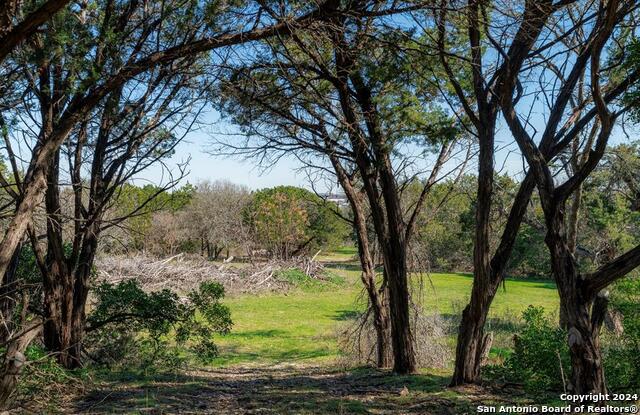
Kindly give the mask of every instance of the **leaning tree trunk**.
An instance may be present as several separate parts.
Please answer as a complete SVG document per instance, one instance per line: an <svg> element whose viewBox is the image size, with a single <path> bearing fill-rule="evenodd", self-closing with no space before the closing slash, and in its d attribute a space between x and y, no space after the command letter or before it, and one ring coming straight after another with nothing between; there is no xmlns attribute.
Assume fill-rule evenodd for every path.
<svg viewBox="0 0 640 415"><path fill-rule="evenodd" d="M368 232L366 216L363 207L363 202L359 193L353 186L351 180L336 155L332 153L328 155L334 167L339 181L350 204L354 217L353 223L357 238L358 254L362 270L361 278L367 292L370 305L374 319L373 323L376 334L376 365L380 368L386 368L393 365L393 355L391 341L391 327L387 297L389 291L385 288L378 289L376 282L375 260L373 256Z"/></svg>
<svg viewBox="0 0 640 415"><path fill-rule="evenodd" d="M484 334L484 329L490 307L496 292L496 288L493 284L489 287L479 283L480 279L474 279L471 300L463 311L458 333L454 373L451 382L451 386L457 386L469 383L479 382L481 365L491 346L490 336Z"/></svg>
<svg viewBox="0 0 640 415"><path fill-rule="evenodd" d="M391 367L393 363L393 358L391 340L391 326L389 318L388 306L386 300L384 289L378 290L376 283L376 277L375 268L369 252L364 252L363 246L369 246L359 238L358 249L359 247L359 255L362 268L361 278L367 292L369 301L369 306L373 315L373 324L376 335L376 364L378 368L384 368Z"/></svg>
<svg viewBox="0 0 640 415"><path fill-rule="evenodd" d="M0 373L0 410L4 410L9 409L11 396L15 389L26 360L24 353L28 346L37 336L40 332L41 328L41 321L36 319L25 323L20 332L8 341Z"/></svg>

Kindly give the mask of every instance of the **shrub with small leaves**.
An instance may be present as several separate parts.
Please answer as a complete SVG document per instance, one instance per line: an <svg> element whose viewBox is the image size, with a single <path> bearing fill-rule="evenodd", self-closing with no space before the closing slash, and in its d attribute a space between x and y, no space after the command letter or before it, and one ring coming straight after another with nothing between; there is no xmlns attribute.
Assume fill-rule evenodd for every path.
<svg viewBox="0 0 640 415"><path fill-rule="evenodd" d="M570 372L570 360L568 348L566 341L566 332L560 328L556 322L552 322L544 313L544 309L540 307L529 306L522 315L525 324L522 330L514 336L514 350L505 360L501 367L492 367L486 372L494 377L501 377L505 380L521 383L528 392L534 393L546 390L562 389L562 372L566 377Z"/></svg>
<svg viewBox="0 0 640 415"><path fill-rule="evenodd" d="M182 362L178 358L182 353L174 348L178 346L192 352L200 359L208 360L217 356L218 351L213 339L214 335L228 333L232 325L229 309L220 302L224 296L224 288L217 282L203 282L198 289L191 292L184 298L167 289L148 293L143 291L136 280L126 280L115 284L103 282L95 290L96 301L92 312L88 318L88 330L93 338L86 344L94 345L90 353L94 360L108 364L113 364L123 360L138 361L147 368L160 361L164 367L174 367Z"/></svg>
<svg viewBox="0 0 640 415"><path fill-rule="evenodd" d="M640 300L640 278L636 277L621 280L613 287L609 307L622 315L622 323L624 330L622 334L606 333L603 349L605 372L608 387L615 392L634 392L640 389L640 308L638 304Z"/></svg>

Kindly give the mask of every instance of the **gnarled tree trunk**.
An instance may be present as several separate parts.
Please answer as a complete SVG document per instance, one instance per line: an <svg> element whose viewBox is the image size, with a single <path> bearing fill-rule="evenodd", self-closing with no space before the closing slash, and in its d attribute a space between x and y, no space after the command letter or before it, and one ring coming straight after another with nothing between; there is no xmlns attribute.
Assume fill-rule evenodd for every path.
<svg viewBox="0 0 640 415"><path fill-rule="evenodd" d="M39 333L42 327L42 322L38 319L26 323L20 332L12 339L8 342L0 375L0 410L8 409L10 397L15 389L20 374L26 359L24 353L26 349Z"/></svg>
<svg viewBox="0 0 640 415"><path fill-rule="evenodd" d="M455 386L464 384L477 382L480 377L480 370L483 358L488 352L487 348L491 346L486 340L488 335L485 335L484 330L490 306L495 294L495 289L487 290L483 288L474 281L474 285L472 291L471 301L463 311L458 333L456 351L454 374L450 383Z"/></svg>
<svg viewBox="0 0 640 415"><path fill-rule="evenodd" d="M550 251L552 272L562 299L561 306L564 311L563 321L568 334L568 342L572 365L572 372L569 390L575 394L606 393L606 388L599 339L600 329L603 323L606 312L607 302L605 295L599 295L595 297L584 288L582 281L583 277L579 272L574 258L566 241L566 232L564 220L563 207L559 205L554 213L548 217L547 223L548 229L545 241Z"/></svg>

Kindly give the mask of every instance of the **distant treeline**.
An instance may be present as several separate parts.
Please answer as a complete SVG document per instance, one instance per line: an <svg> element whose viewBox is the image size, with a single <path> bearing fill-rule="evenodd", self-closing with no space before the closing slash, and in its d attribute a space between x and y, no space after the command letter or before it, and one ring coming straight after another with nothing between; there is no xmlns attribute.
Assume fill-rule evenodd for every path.
<svg viewBox="0 0 640 415"><path fill-rule="evenodd" d="M231 255L239 256L262 255L285 257L313 253L320 249L331 250L343 244L355 244L355 237L348 222L352 215L348 207L340 206L304 189L290 186L281 186L252 192L248 188L228 182L203 182L196 185L188 184L170 193L160 193L138 214L128 219L124 225L106 235L104 248L109 251L137 250L159 255L168 255L182 252L198 254L214 259ZM580 195L582 202L575 234L578 260L587 268L595 268L640 243L640 206L637 195L631 195L625 179L639 158L636 146L623 145L610 149L606 161L586 183ZM417 259L417 266L433 271L472 271L476 176L466 175L458 179L435 184L420 215L412 245L412 257ZM550 273L549 254L544 242L545 232L544 220L538 198L533 197L516 241L509 267L509 275L521 277L548 277ZM511 201L520 184L516 179L507 175L496 176L496 201L492 208L492 244L496 244L506 221ZM126 185L112 208L115 217L118 211L130 211L157 191L157 187ZM418 196L423 185L417 181L406 186L403 192L404 204L409 207Z"/></svg>

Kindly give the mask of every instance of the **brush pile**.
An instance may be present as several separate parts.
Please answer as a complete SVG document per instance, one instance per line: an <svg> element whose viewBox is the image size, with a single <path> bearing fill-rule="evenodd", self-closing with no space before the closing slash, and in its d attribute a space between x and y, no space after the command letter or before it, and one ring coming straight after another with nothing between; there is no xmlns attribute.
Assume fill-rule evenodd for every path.
<svg viewBox="0 0 640 415"><path fill-rule="evenodd" d="M145 290L152 291L167 289L178 292L186 292L198 288L201 282L208 281L215 281L220 283L224 286L227 293L253 293L265 291L280 291L292 288L292 283L278 277L281 272L292 269L298 269L311 278L319 280L325 280L325 273L324 266L312 258L304 258L300 257L287 260L274 260L252 264L215 263L199 257L190 257L181 254L165 259L158 259L142 255L126 256L104 256L96 261L98 280L114 283L128 279L136 279Z"/></svg>

